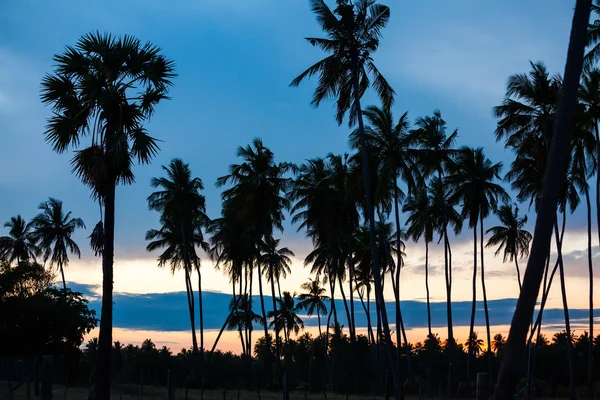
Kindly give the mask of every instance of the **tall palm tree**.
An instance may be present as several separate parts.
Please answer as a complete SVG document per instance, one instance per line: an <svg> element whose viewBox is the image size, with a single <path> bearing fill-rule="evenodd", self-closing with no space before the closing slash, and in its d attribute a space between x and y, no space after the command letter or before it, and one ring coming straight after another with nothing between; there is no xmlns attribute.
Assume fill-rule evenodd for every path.
<svg viewBox="0 0 600 400"><path fill-rule="evenodd" d="M188 164L177 158L171 161L169 165L161 167L167 176L151 179L151 187L160 189L151 194L148 198L149 209L158 211L168 227L177 233L173 239L180 241L173 243L178 250L177 256L182 258L186 280L186 284L193 338L193 349L196 353L198 349L196 341L194 317L195 311L193 289L191 278L192 273L196 268L201 284L200 265L200 258L197 254L196 246L208 251L208 246L203 237L202 229L209 225L209 219L206 214L205 197L200 193L204 188L201 178L193 177ZM199 289L200 337L200 347L202 354L204 350L203 329L202 291L200 284ZM153 230L148 232L156 233Z"/></svg>
<svg viewBox="0 0 600 400"><path fill-rule="evenodd" d="M422 236L425 242L425 281L427 309L428 335L432 336L431 323L430 290L429 287L429 243L433 242L434 222L435 211L432 207L432 200L428 194L426 186L416 191L409 195L403 207L403 212L408 213L406 236L412 238L416 243Z"/></svg>
<svg viewBox="0 0 600 400"><path fill-rule="evenodd" d="M275 285L280 288L280 278L285 278L290 271L291 257L295 254L286 247L279 247L280 239L276 239L271 236L261 242L261 252L258 263L267 267L262 271L267 281L271 286L271 292L273 311L277 311L277 298L282 296L279 289L279 296L276 295ZM279 348L279 327L275 326L275 333L276 347Z"/></svg>
<svg viewBox="0 0 600 400"><path fill-rule="evenodd" d="M63 283L63 289L66 289L66 283L64 273L64 267L69 264L68 252L75 254L79 259L81 256L79 246L70 238L77 228L85 228L85 224L81 218L72 218L70 211L65 214L63 207L63 202L54 198L50 198L47 202L42 203L39 208L42 212L35 217L31 223L33 227L32 239L36 242L38 247L42 253L44 262L50 259L50 266L56 265L60 271Z"/></svg>
<svg viewBox="0 0 600 400"><path fill-rule="evenodd" d="M239 326L245 327L246 329L250 329L252 323L265 324L261 316L252 311L252 305L251 307L252 300L248 295L244 294L245 295L240 295L237 301L231 301L229 307L231 314L227 327L230 330L238 329ZM251 347L246 347L247 356L251 358Z"/></svg>
<svg viewBox="0 0 600 400"><path fill-rule="evenodd" d="M433 218L435 229L440 238L439 241L444 243L445 265L446 299L448 334L448 342L451 346L448 354L450 358L448 362L453 363L454 349L457 344L454 337L452 307L452 256L448 232L450 226L456 234L461 232L463 220L460 214L455 208L456 204L454 199L452 198L449 186L439 177L433 177L429 183L429 196L431 200L431 206L434 211ZM450 378L450 392L454 391L454 372L451 367L448 372L452 374Z"/></svg>
<svg viewBox="0 0 600 400"><path fill-rule="evenodd" d="M544 176L544 185L538 211L531 252L523 281L523 285L511 325L506 351L503 358L494 393L494 400L509 399L513 396L509 388L513 387L517 360L523 352L527 333L532 317L544 270L546 259L550 252L550 244L557 206L567 169L567 162L574 125L577 100L588 26L592 0L577 0L574 13L568 50L563 89L554 127L554 138L548 159L550 160ZM571 397L577 398L576 388L572 380Z"/></svg>
<svg viewBox="0 0 600 400"><path fill-rule="evenodd" d="M596 164L595 168L591 167L589 173L596 173L595 191L596 199L595 203L598 240L600 244L600 131L600 70L593 68L583 76L581 84L579 98L585 109L585 115L591 124L591 129L594 133L596 146L595 151L595 160ZM588 255L589 285L590 289L589 294L589 326L590 336L593 337L594 324L593 315L594 278L593 267L591 260L591 237L588 238ZM592 341L589 341L588 356L588 378L590 389L590 393L593 393L593 348ZM589 199L589 189L584 181L585 187L586 203L588 206L588 226L589 236L591 235L591 207ZM586 167L581 152L579 158L582 169ZM600 21L596 20L593 29L596 33L600 25ZM597 14L600 9L597 5L593 5L594 10ZM591 35L592 29L589 30Z"/></svg>
<svg viewBox="0 0 600 400"><path fill-rule="evenodd" d="M509 197L505 190L495 180L500 180L499 174L502 168L502 163L495 164L484 155L482 147L475 149L463 146L457 153L455 159L448 166L448 174L445 181L452 187L454 201L460 202L462 206L462 217L467 219L470 227L473 228L474 261L473 268L473 295L469 336L473 335L476 305L477 250L477 227L479 222L480 236L481 282L483 294L488 349L491 349L491 338L485 279L483 244L484 239L483 222L497 207L498 201L508 201ZM470 379L470 356L467 361L467 375ZM469 356L473 355L472 341L468 341L469 349ZM491 353L488 351L489 365L491 370Z"/></svg>
<svg viewBox="0 0 600 400"><path fill-rule="evenodd" d="M104 208L103 273L103 290L99 342L99 353L96 377L97 398L101 400L109 399L110 393L110 375L112 339L112 296L114 249L115 188L119 184L130 184L134 182L132 167L136 160L142 164L148 164L159 149L157 141L145 131L143 124L153 113L159 102L167 98L168 91L174 77L174 63L161 54L161 49L149 43L143 44L137 39L128 35L116 38L110 35L97 32L84 35L74 47L68 45L63 54L54 56L55 72L42 78L41 102L52 105L53 115L47 120L46 139L57 153L63 153L71 147L77 148L72 163L74 172L101 202ZM91 139L86 145L81 142L84 137Z"/></svg>
<svg viewBox="0 0 600 400"><path fill-rule="evenodd" d="M324 50L329 55L310 67L292 81L291 86L298 86L303 79L319 74L319 83L315 91L312 103L316 108L324 99L335 98L337 107L336 120L340 125L349 110L349 125L357 124L360 134L361 150L363 161L366 202L366 218L369 222L371 235L370 246L373 260L373 271L375 279L375 297L380 309L386 341L386 349L396 388L396 398L403 398L402 389L393 356L393 349L387 315L385 308L379 268L376 258L374 208L368 164L368 151L365 141L365 132L361 104L361 98L369 86L375 90L384 107L391 107L394 97L394 91L375 65L373 55L379 47L382 30L387 24L390 14L389 7L376 3L372 0L357 0L353 3L349 0L338 0L336 8L332 11L324 0L311 0L311 7L327 38L306 38L309 43Z"/></svg>
<svg viewBox="0 0 600 400"><path fill-rule="evenodd" d="M300 288L306 292L298 295L298 301L299 299L298 307L306 311L309 317L316 314L318 323L319 336L322 337L321 324L321 316L325 316L327 313L327 309L325 302L330 299L326 294L326 289L322 287L318 277L314 279L309 278L309 282L304 282Z"/></svg>
<svg viewBox="0 0 600 400"><path fill-rule="evenodd" d="M396 247L400 248L401 238L400 211L400 203L403 194L398 185L398 179L402 180L407 186L410 194L419 180L418 169L415 164L415 154L409 146L410 142L408 113L404 113L395 124L391 109L369 106L363 113L369 124L365 127L366 141L368 146L378 159L377 173L381 181L387 181L389 185L381 185L392 188L393 193L395 221L396 227ZM400 343L400 332L406 338L400 304L400 268L396 268L392 281L396 303L396 324L397 342ZM355 149L359 147L359 135L357 130L351 134L351 143ZM396 264L400 264L398 259Z"/></svg>
<svg viewBox="0 0 600 400"><path fill-rule="evenodd" d="M9 232L8 236L0 237L0 259L10 264L15 261L19 262L30 259L35 259L40 252L33 239L32 234L32 224L26 222L19 214L15 217L11 217L11 219L4 224L4 228L9 228Z"/></svg>
<svg viewBox="0 0 600 400"><path fill-rule="evenodd" d="M282 222L284 218L283 210L289 208L289 202L285 195L291 180L284 175L293 167L288 163L275 163L274 154L264 145L261 139L255 138L251 145L237 148L237 156L244 161L240 164L230 164L228 175L218 178L216 186L233 185L222 193L223 200L238 217L242 221L247 224L251 232L254 252L249 269L252 270L255 262L258 273L258 280L264 332L267 347L271 349L271 339L268 333L267 317L265 309L262 285L262 264L258 262L261 242L269 240L273 235L274 228L283 231Z"/></svg>

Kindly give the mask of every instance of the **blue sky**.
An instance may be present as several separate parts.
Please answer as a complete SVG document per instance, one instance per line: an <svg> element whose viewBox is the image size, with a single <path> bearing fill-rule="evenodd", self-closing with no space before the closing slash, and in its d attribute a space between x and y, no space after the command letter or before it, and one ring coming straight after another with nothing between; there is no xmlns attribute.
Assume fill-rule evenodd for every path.
<svg viewBox="0 0 600 400"><path fill-rule="evenodd" d="M160 166L177 156L190 163L193 172L204 180L209 215L216 218L220 211L220 190L213 187L217 177L225 175L229 164L235 162L235 149L260 136L280 161L300 162L308 158L347 151L348 126L337 127L331 102L314 109L309 105L315 83L310 81L295 89L288 86L292 79L323 55L304 41L303 37L322 35L306 0L297 0L109 1L97 2L10 0L0 2L0 171L0 222L20 213L27 219L35 215L38 204L50 196L62 199L67 207L84 219L89 229L75 236L83 251L82 261L74 260L67 273L67 279L91 285L100 282L99 263L87 248L87 235L99 218L98 206L90 200L88 191L70 172L70 154L57 155L44 140L44 124L50 111L39 102L39 85L43 75L52 71L52 56L90 30L132 35L162 47L163 53L176 62L178 75L169 101L160 104L147 127L152 135L162 140L160 153L150 166L135 167L137 184L117 190L115 288L121 292L149 293L181 291L183 280L156 269L153 255L145 252L144 231L158 225L158 215L147 210L146 198L151 191L150 178L161 174ZM529 61L545 61L550 71L562 74L574 1L551 0L484 2L479 0L383 1L391 7L391 19L375 61L396 91L395 115L408 111L412 121L439 108L450 129L459 128L458 145L483 146L489 158L509 164L512 156L494 141L492 107L501 103L508 75L529 71ZM513 267L492 259L493 252L485 255L490 266L491 298L516 296ZM307 275L301 262L311 244L288 223L282 241L298 255L293 276L283 287L294 290ZM457 299L466 298L472 236L468 232L456 240ZM581 210L569 219L566 249L571 253L585 250L583 235L585 213ZM574 255L570 274L575 299L585 278L583 259ZM423 260L422 247L411 245L406 275L419 273ZM211 290L228 292L227 280L207 268L206 287ZM406 292L410 299L423 299L422 286ZM434 251L432 270L439 269L440 254ZM375 104L376 99L368 92L363 105Z"/></svg>

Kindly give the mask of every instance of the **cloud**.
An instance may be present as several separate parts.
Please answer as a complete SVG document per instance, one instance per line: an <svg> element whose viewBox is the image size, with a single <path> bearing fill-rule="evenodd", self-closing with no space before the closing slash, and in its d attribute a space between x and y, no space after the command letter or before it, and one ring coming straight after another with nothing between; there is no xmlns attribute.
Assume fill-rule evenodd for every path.
<svg viewBox="0 0 600 400"><path fill-rule="evenodd" d="M139 294L121 293L114 293L114 327L132 330L148 330L173 332L190 330L190 325L186 294L185 292ZM204 291L203 296L204 327L210 330L219 330L229 314L228 307L232 298L229 294ZM407 328L427 328L427 306L425 301L408 300L401 303L404 321ZM491 325L510 325L516 303L516 299L507 298L488 301ZM456 327L468 326L470 321L471 301L457 301L452 303L453 322ZM447 327L446 316L447 312L446 303L437 301L430 304L433 327ZM544 310L544 323L549 324L559 324L564 320L563 309L550 309ZM355 300L355 316L357 327L367 327L367 315L360 301ZM340 324L348 326L344 303L338 299L335 304ZM481 326L485 325L483 310L483 304L480 300L476 305L476 325ZM573 321L587 318L588 309L571 309L570 314ZM89 294L96 290L96 286L70 283L70 287ZM391 325L395 324L395 304L387 301L386 305ZM93 297L89 303L99 314L101 305L99 297ZM302 316L306 326L317 326L317 318ZM265 308L267 313L272 310L272 301L270 296L264 296ZM371 303L371 324L376 324L375 304ZM254 305L256 312L260 313L259 297L254 296ZM321 318L322 325L327 324L327 316ZM196 315L198 300L197 293L195 293ZM600 317L600 310L596 310L596 314Z"/></svg>

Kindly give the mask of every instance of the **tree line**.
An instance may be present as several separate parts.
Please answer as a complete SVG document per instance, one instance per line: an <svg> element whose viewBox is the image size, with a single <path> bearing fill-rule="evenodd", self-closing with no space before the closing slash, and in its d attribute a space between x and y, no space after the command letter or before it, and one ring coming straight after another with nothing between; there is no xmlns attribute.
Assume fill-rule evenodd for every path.
<svg viewBox="0 0 600 400"><path fill-rule="evenodd" d="M510 76L504 100L493 111L498 121L495 138L515 155L504 177L502 163L492 162L481 148L457 147L458 130L449 129L439 110L411 121L407 113L395 119L392 110L396 93L375 65L374 56L390 17L390 8L372 1L337 0L333 9L322 0L311 0L311 7L326 37L306 39L328 55L290 82L293 87L314 76L319 77L311 105L318 106L325 100L335 100L337 123L349 122L352 153L313 158L299 165L278 161L259 138L236 150L240 163L229 166L229 173L216 181L223 188L221 216L212 220L207 216L202 179L193 176L188 164L177 158L163 168L165 176L152 179L155 190L148 198L148 208L159 213L161 228L147 231L148 251L162 250L157 263L184 270L194 356L202 378L206 376L213 352L207 356L203 335L201 253L205 252L232 281L231 308L222 329L238 330L244 360L255 384L286 388L295 362L291 334L300 331L299 308L326 319L324 357L332 357L332 342L342 336L337 312L346 314L349 349L350 382L356 382L360 361L355 319L355 295L369 316L367 342L378 349L380 370L389 371L391 390L398 399L403 397L404 381L416 378L416 354L410 349L402 316L400 286L406 239L424 244L429 341L433 341L428 283L429 246L443 247L447 314L445 392L451 397L461 385L468 388L476 370L497 374L493 351L486 351L483 365L479 360L474 325L477 285L481 284L486 325L485 348L493 349L485 279L484 246L495 248L505 261L514 262L521 288L519 260L528 255L531 236L524 228L526 218L510 198L507 182L516 200L538 211L563 87L562 76L550 73L542 62L531 63L531 71ZM88 186L103 215L90 236L90 246L102 257L103 295L95 374L97 399L109 399L112 358L112 293L114 246L115 186L133 183L132 164L148 164L159 150L157 141L144 129L144 123L167 96L176 74L174 64L155 46L132 37L90 33L55 57L56 69L42 80L41 101L53 108L44 136L59 154L74 147L73 172ZM552 266L547 254L540 311L529 334L529 355L537 353L535 343L540 342L543 311L556 271L559 275L567 337L571 337L562 251L567 216L577 209L583 196L587 213L590 317L588 338L594 337L593 309L592 208L589 182L596 175L596 214L600 210L599 137L600 72L596 68L599 23L593 24L588 31L590 49L578 93L568 157L566 179L560 181L560 194L553 229L557 257ZM67 239L83 222L50 217L46 232L35 219L30 225L17 217L9 222L9 236L2 238L0 254L9 262L31 259L41 253L61 270L68 263L67 250L79 254ZM465 357L455 336L452 318L452 241L459 233L471 229L473 237L473 303ZM286 214L313 243L313 249L304 259L314 275L297 305L292 293L280 292L279 281L289 273L291 250L278 245ZM572 389L578 382L574 341L564 340ZM265 350L258 376L252 337L254 328L261 329ZM594 381L594 342L588 339L585 369L590 392ZM395 323L391 325L383 297L384 285L393 286ZM381 104L363 108L361 101L366 90L375 92ZM434 356L428 356L427 386L431 387ZM496 213L501 225L486 228L485 219ZM266 314L264 293L270 291L273 311ZM343 310L337 310L332 300L341 295ZM529 384L534 375L531 366L525 368ZM371 321L369 307L374 306L377 321ZM198 280L197 300L192 279ZM600 241L600 216L596 226ZM258 307L251 301L257 295ZM198 312L199 340L196 333Z"/></svg>

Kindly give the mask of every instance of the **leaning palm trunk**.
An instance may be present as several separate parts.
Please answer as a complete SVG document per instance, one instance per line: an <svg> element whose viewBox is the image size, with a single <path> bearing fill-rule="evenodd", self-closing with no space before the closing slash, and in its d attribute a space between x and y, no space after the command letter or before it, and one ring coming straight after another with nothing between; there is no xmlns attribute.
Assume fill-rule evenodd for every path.
<svg viewBox="0 0 600 400"><path fill-rule="evenodd" d="M471 360L473 356L473 339L476 308L476 294L477 272L477 222L476 220L473 229L473 265L472 288L472 300L470 321L470 325L468 337L468 342L467 369L466 373L467 379L467 388L470 389L470 381L471 377L470 370Z"/></svg>
<svg viewBox="0 0 600 400"><path fill-rule="evenodd" d="M198 346L196 333L195 328L195 317L193 291L192 285L190 277L189 270L185 267L185 275L186 287L188 302L188 306L189 310L191 327L192 337L192 343L193 353L197 354L198 350Z"/></svg>
<svg viewBox="0 0 600 400"><path fill-rule="evenodd" d="M594 393L593 376L593 349L594 327L594 318L593 314L594 310L593 303L593 287L594 289L593 280L594 278L593 271L592 239L591 205L589 191L589 187L585 184L585 195L587 211L587 215L588 247L587 251L588 259L589 285L589 329L588 356L588 394L590 398L593 398Z"/></svg>
<svg viewBox="0 0 600 400"><path fill-rule="evenodd" d="M359 127L359 137L362 156L364 181L366 201L366 216L369 222L370 239L370 243L372 262L372 266L375 284L375 295L381 317L382 327L385 338L385 344L388 363L392 373L395 390L395 399L400 400L404 398L400 375L396 365L386 309L383 294L379 261L377 255L377 251L375 234L374 207L372 195L368 159L368 153L365 141L365 132L361 106L360 105L360 86L358 74L358 60L355 60L355 65L353 71L353 77L355 112L357 116Z"/></svg>
<svg viewBox="0 0 600 400"><path fill-rule="evenodd" d="M487 298L487 294L485 282L484 255L484 239L483 218L480 218L480 248L481 270L481 281L483 296L484 312L486 325L487 345L487 353L489 373L493 379L492 363L491 340L490 324L489 313Z"/></svg>
<svg viewBox="0 0 600 400"><path fill-rule="evenodd" d="M274 315L277 315L277 305L276 298L275 283L273 274L273 270L271 266L269 266L269 275L271 286L273 311ZM281 353L279 339L279 325L275 323L275 333L276 349L277 363L279 366L280 362ZM281 294L279 297L281 298Z"/></svg>
<svg viewBox="0 0 600 400"><path fill-rule="evenodd" d="M113 298L113 274L114 252L115 203L116 179L112 179L107 187L106 195L104 199L105 210L104 227L104 245L102 255L102 270L103 274L102 289L102 300L100 326L98 345L98 354L96 372L96 394L98 400L106 400L110 399L110 376L112 344Z"/></svg>
<svg viewBox="0 0 600 400"><path fill-rule="evenodd" d="M262 282L262 278L261 263L257 262L258 281L259 285L259 294L261 306L261 311L263 319L263 326L265 338L265 340L270 353L271 350L271 344L269 332L268 327L266 312L264 301Z"/></svg>
<svg viewBox="0 0 600 400"><path fill-rule="evenodd" d="M531 251L520 294L515 311L494 394L494 400L507 400L512 398L511 388L517 378L515 374L520 357L524 350L526 336L537 299L546 260L549 254L553 223L555 219L558 198L565 178L568 154L571 148L570 144L574 123L574 117L582 68L592 0L577 0L573 19L562 92L554 125L554 133L543 184Z"/></svg>
<svg viewBox="0 0 600 400"><path fill-rule="evenodd" d="M576 377L575 370L574 352L571 333L569 313L564 272L564 265L562 255L562 244L559 239L558 223L556 221L555 226L555 231L557 250L557 254L559 265L559 271L563 306L567 339L567 352L570 387L570 399L575 400L578 398ZM566 209L564 213L566 215Z"/></svg>

